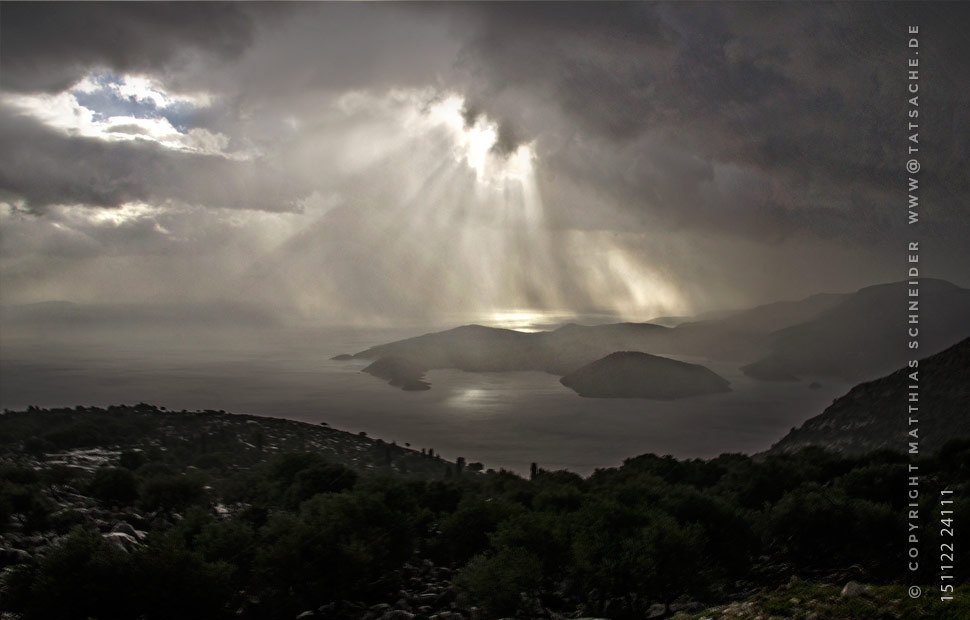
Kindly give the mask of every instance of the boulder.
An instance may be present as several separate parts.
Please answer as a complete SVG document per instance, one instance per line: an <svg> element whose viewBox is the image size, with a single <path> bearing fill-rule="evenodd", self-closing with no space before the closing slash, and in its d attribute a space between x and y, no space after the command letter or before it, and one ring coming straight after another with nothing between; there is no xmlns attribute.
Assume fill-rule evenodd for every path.
<svg viewBox="0 0 970 620"><path fill-rule="evenodd" d="M857 598L866 595L866 587L855 581L849 581L844 587L841 592L841 596L844 598Z"/></svg>

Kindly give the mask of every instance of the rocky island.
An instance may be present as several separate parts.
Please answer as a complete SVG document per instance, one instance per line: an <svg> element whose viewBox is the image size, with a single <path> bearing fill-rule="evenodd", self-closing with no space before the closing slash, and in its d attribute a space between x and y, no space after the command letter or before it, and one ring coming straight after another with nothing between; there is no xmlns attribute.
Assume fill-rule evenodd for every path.
<svg viewBox="0 0 970 620"><path fill-rule="evenodd" d="M560 379L561 383L577 392L580 396L599 398L645 398L666 400L706 394L730 391L729 382L704 366L682 362L641 352L624 351L614 353L580 368Z"/></svg>

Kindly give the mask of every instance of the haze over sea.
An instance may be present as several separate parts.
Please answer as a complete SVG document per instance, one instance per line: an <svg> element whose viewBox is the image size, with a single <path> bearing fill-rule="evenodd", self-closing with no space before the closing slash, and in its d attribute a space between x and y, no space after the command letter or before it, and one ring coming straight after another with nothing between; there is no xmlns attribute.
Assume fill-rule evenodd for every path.
<svg viewBox="0 0 970 620"><path fill-rule="evenodd" d="M808 380L795 383L766 383L743 377L736 364L682 357L676 359L704 364L730 381L733 392L668 401L582 398L560 384L557 376L540 372L471 373L454 370L433 370L427 374L432 390L406 393L360 371L368 361L331 361L334 354L359 352L371 346L434 331L442 327L374 328L171 328L51 329L5 330L0 358L0 408L150 403L176 410L216 409L319 423L419 448L432 448L449 460L461 456L489 467L526 472L532 461L547 469L565 468L584 474L642 453L705 458L728 452L759 453L848 390L850 385L822 379L819 389L808 389Z"/></svg>

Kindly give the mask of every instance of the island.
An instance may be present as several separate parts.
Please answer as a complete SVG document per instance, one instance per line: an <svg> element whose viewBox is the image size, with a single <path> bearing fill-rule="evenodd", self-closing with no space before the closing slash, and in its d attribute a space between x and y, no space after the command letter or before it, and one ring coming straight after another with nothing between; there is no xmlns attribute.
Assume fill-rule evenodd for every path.
<svg viewBox="0 0 970 620"><path fill-rule="evenodd" d="M669 400L704 394L730 392L729 382L704 366L679 361L636 351L616 352L582 367L562 377L560 382L584 397L603 398L641 398Z"/></svg>

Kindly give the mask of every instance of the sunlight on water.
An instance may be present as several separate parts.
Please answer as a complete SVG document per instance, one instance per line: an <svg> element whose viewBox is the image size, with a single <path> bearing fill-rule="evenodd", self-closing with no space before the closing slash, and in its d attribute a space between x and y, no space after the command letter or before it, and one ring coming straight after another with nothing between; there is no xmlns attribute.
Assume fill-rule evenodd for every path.
<svg viewBox="0 0 970 620"><path fill-rule="evenodd" d="M473 408L480 407L490 404L489 392L483 389L471 388L473 389L462 389L447 399L446 403L451 406L462 408Z"/></svg>

